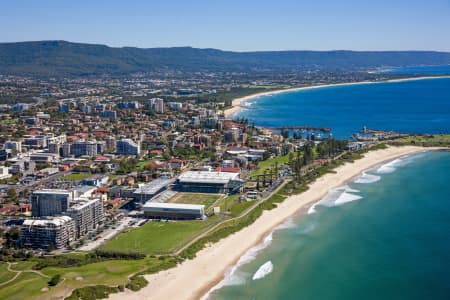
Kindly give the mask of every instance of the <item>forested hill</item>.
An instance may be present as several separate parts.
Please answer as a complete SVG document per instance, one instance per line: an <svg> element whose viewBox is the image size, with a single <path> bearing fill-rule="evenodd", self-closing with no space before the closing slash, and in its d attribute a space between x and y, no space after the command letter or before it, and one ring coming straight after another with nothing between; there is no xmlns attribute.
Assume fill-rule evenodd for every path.
<svg viewBox="0 0 450 300"><path fill-rule="evenodd" d="M250 52L235 52L212 49L200 49L188 47L160 48L151 48L147 49L130 47L116 48L101 45L74 43L63 41L39 41L35 42L0 43L0 74L6 74L36 76L68 76L111 75L125 75L133 73L166 70L191 72L198 71L242 72L256 71L260 72L275 71L300 71L316 69L337 70L357 70L381 67L387 67L421 65L435 65L450 64L450 53L427 51L383 51L379 52L335 51L272 51Z"/></svg>

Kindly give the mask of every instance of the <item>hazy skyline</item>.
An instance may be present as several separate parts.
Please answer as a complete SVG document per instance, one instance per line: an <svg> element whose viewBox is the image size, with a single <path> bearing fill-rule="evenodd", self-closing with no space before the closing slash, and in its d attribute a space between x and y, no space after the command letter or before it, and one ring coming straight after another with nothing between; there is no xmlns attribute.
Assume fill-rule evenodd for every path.
<svg viewBox="0 0 450 300"><path fill-rule="evenodd" d="M405 1L401 0L357 1L348 0L336 1L293 1L289 0L267 1L239 1L233 0L201 1L197 0L191 1L172 0L160 1L84 1L50 0L32 1L17 0L13 1L2 1L0 16L0 42L8 42L46 40L62 40L101 44L117 47L130 46L147 48L156 47L187 46L242 51L265 50L332 50L339 49L362 50L429 50L450 51L450 0L421 1L417 0Z"/></svg>

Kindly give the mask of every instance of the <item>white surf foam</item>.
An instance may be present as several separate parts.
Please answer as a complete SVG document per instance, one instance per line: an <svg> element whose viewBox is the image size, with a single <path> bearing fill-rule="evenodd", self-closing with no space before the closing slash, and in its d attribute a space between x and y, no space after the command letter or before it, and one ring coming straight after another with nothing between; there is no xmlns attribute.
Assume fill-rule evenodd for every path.
<svg viewBox="0 0 450 300"><path fill-rule="evenodd" d="M346 203L355 201L361 199L362 199L362 197L358 195L352 194L347 192L343 192L339 197L339 198L335 200L334 204L337 205L341 205Z"/></svg>
<svg viewBox="0 0 450 300"><path fill-rule="evenodd" d="M210 289L205 295L200 298L202 300L207 300L211 293L225 286L237 285L241 285L245 284L247 278L249 278L249 274L246 273L239 270L240 267L254 260L257 256L259 252L266 248L272 243L273 237L273 232L283 229L291 228L296 226L292 218L288 218L285 222L274 228L272 232L265 237L263 241L259 244L249 249L238 261L235 265L231 267L225 272L224 279L215 286Z"/></svg>
<svg viewBox="0 0 450 300"><path fill-rule="evenodd" d="M273 271L273 265L271 261L267 261L267 262L260 266L256 272L254 274L252 278L252 280L256 280L261 279L268 275L269 274Z"/></svg>
<svg viewBox="0 0 450 300"><path fill-rule="evenodd" d="M364 184L377 182L378 181L382 178L381 177L376 175L370 174L364 172L353 182L358 183L364 183Z"/></svg>
<svg viewBox="0 0 450 300"><path fill-rule="evenodd" d="M319 201L315 203L308 209L307 214L313 214L317 212L317 206L321 206L330 207L361 199L362 197L351 193L358 193L361 191L354 189L347 185L345 185L340 187L330 190L325 197L324 197Z"/></svg>
<svg viewBox="0 0 450 300"><path fill-rule="evenodd" d="M397 168L396 167L404 161L400 159L396 159L392 161L385 164L384 164L378 168L376 172L380 174L385 174L394 172Z"/></svg>
<svg viewBox="0 0 450 300"><path fill-rule="evenodd" d="M314 203L311 207L310 206L307 212L308 216L310 214L316 213L316 206L319 205L320 202L318 202Z"/></svg>

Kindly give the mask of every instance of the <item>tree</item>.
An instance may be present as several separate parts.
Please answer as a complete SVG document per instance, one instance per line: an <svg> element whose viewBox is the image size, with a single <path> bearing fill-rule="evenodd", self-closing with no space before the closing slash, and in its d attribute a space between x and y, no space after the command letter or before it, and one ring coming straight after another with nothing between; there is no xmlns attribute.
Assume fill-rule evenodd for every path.
<svg viewBox="0 0 450 300"><path fill-rule="evenodd" d="M9 190L8 188L7 194L8 198L12 201L16 201L17 199L17 194L15 190L16 189L11 188Z"/></svg>

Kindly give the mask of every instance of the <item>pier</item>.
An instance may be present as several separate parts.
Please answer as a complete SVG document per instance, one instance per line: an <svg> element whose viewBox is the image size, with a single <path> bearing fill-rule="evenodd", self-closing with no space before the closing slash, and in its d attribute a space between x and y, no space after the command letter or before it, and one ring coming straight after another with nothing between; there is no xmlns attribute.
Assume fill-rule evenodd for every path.
<svg viewBox="0 0 450 300"><path fill-rule="evenodd" d="M266 128L273 131L290 130L297 130L312 131L316 131L328 133L331 132L331 128L325 127L304 126L303 126L285 126L281 127L272 127Z"/></svg>

